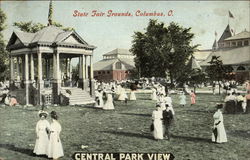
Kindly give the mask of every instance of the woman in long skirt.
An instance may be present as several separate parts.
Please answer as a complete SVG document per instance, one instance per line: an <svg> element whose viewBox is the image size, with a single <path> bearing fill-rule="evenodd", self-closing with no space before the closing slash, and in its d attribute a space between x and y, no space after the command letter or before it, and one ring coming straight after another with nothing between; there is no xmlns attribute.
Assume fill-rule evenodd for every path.
<svg viewBox="0 0 250 160"><path fill-rule="evenodd" d="M181 92L179 97L179 101L180 105L185 106L186 104L186 97L184 93L185 92Z"/></svg>
<svg viewBox="0 0 250 160"><path fill-rule="evenodd" d="M158 106L157 104L156 108L157 109L153 111L152 116L153 124L154 128L153 131L153 135L156 140L161 139L163 139L163 123L162 121L163 117L163 113L159 104Z"/></svg>
<svg viewBox="0 0 250 160"><path fill-rule="evenodd" d="M196 102L196 96L193 90L192 89L190 94L191 98L191 105L194 105Z"/></svg>
<svg viewBox="0 0 250 160"><path fill-rule="evenodd" d="M217 107L217 111L214 113L213 117L214 121L212 137L212 142L220 143L227 142L227 136L225 130L223 121L223 117L222 113L220 109L223 108L223 104L217 104L216 109Z"/></svg>
<svg viewBox="0 0 250 160"><path fill-rule="evenodd" d="M126 101L124 100L128 99L128 97L124 88L122 87L120 90L120 97L119 95L118 100L122 101Z"/></svg>
<svg viewBox="0 0 250 160"><path fill-rule="evenodd" d="M51 114L52 122L50 128L50 138L48 146L48 157L50 158L57 159L63 156L64 156L64 154L62 144L60 138L61 126L59 122L57 121L58 117L56 112L54 111L52 111Z"/></svg>
<svg viewBox="0 0 250 160"><path fill-rule="evenodd" d="M132 100L136 100L135 91L133 90L131 90L130 97L129 99Z"/></svg>
<svg viewBox="0 0 250 160"><path fill-rule="evenodd" d="M36 125L36 134L37 138L35 144L34 150L33 153L35 153L37 155L47 155L47 149L49 141L49 135L50 125L46 118L48 114L47 112L43 111L39 111L38 114L40 118Z"/></svg>
<svg viewBox="0 0 250 160"><path fill-rule="evenodd" d="M96 103L95 107L99 108L103 108L104 103L103 100L103 92L100 88L96 93Z"/></svg>
<svg viewBox="0 0 250 160"><path fill-rule="evenodd" d="M103 109L106 110L111 110L116 109L114 107L112 93L110 92L106 92L107 96L107 101L106 101L104 106Z"/></svg>
<svg viewBox="0 0 250 160"><path fill-rule="evenodd" d="M152 89L151 100L157 100L156 89L153 87Z"/></svg>

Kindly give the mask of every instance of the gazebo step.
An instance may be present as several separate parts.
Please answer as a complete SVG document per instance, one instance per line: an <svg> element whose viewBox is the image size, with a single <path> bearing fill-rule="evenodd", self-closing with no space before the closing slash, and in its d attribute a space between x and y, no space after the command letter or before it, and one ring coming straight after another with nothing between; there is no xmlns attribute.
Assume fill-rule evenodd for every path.
<svg viewBox="0 0 250 160"><path fill-rule="evenodd" d="M93 101L83 101L79 102L81 101L74 102L70 102L69 105L79 105L90 104L94 104L96 102L92 100Z"/></svg>
<svg viewBox="0 0 250 160"><path fill-rule="evenodd" d="M64 92L66 93L66 89L69 90L70 90L71 94L69 96L69 105L79 105L90 104L94 104L95 102L94 98L90 96L89 92L85 91L87 90L83 90L80 88L76 88L64 87L63 90L65 90Z"/></svg>

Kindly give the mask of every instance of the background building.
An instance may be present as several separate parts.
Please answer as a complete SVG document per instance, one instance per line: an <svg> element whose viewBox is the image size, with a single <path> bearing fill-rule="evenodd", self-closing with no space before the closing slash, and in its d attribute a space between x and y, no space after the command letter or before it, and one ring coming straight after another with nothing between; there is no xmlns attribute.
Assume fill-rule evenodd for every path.
<svg viewBox="0 0 250 160"><path fill-rule="evenodd" d="M134 55L126 49L117 49L119 48L116 49L111 51L103 55L103 59L95 63L93 69L94 67L94 78L98 80L104 81L117 80L123 80L128 79L131 75L131 69L132 71L135 67L134 60Z"/></svg>
<svg viewBox="0 0 250 160"><path fill-rule="evenodd" d="M237 34L233 34L232 30L229 25L227 25L219 40L214 42L212 49L210 53L205 60L201 61L200 64L202 68L205 68L210 65L209 63L211 60L213 56L219 56L219 59L222 60L223 64L224 65L232 67L233 72L231 73L233 76L235 80L242 82L248 79L250 79L250 32L246 30L243 31Z"/></svg>

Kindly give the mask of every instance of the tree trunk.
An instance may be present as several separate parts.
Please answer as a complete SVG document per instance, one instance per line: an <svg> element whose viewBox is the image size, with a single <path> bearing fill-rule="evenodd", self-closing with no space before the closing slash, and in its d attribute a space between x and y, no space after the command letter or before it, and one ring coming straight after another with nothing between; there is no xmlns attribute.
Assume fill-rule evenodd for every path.
<svg viewBox="0 0 250 160"><path fill-rule="evenodd" d="M219 83L219 96L221 93L220 94L220 89L221 87Z"/></svg>
<svg viewBox="0 0 250 160"><path fill-rule="evenodd" d="M173 88L173 80L172 73L170 71L169 74L170 78L171 88Z"/></svg>

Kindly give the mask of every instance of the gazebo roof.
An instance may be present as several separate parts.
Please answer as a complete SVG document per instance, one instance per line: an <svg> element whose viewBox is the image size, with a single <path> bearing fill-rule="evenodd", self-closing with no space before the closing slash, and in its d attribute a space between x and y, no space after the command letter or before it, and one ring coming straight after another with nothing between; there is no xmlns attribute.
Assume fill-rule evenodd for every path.
<svg viewBox="0 0 250 160"><path fill-rule="evenodd" d="M85 41L74 31L64 31L61 29L57 27L53 26L48 26L35 33L20 32L14 31L8 43L7 48L9 50L31 47L31 48L38 45L55 46L67 46L77 48L83 48L91 50L95 49L96 47L92 45L90 45Z"/></svg>

